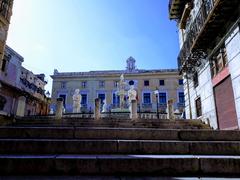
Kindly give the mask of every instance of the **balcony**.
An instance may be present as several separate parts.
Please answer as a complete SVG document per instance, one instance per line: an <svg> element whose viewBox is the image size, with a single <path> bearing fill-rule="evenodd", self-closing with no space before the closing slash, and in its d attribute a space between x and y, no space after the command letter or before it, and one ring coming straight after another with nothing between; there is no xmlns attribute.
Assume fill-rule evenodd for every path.
<svg viewBox="0 0 240 180"><path fill-rule="evenodd" d="M191 11L193 7L193 3L187 3L185 6L184 10L182 14L181 21L180 19L179 25L180 29L185 29L186 27L187 21L191 12Z"/></svg>
<svg viewBox="0 0 240 180"><path fill-rule="evenodd" d="M207 52L207 49L212 49L216 44L216 40L218 36L223 36L226 32L231 22L235 22L239 17L239 12L238 10L240 5L239 0L206 0L201 6L194 20L190 25L186 31L187 35L181 50L178 57L178 65L180 70L182 70L183 66L187 66L187 64L191 64L192 67L196 64L193 62L188 63L188 58L191 53L200 49Z"/></svg>
<svg viewBox="0 0 240 180"><path fill-rule="evenodd" d="M177 107L185 107L185 103L177 103Z"/></svg>
<svg viewBox="0 0 240 180"><path fill-rule="evenodd" d="M192 2L192 0L169 0L169 17L172 21L173 19L177 20L180 20L182 16L182 14L184 10L186 4L190 2Z"/></svg>
<svg viewBox="0 0 240 180"><path fill-rule="evenodd" d="M113 103L115 104L111 104L110 107L111 109L115 109L120 108L120 104L118 103Z"/></svg>
<svg viewBox="0 0 240 180"><path fill-rule="evenodd" d="M151 109L152 107L152 103L142 103L142 108L145 109Z"/></svg>

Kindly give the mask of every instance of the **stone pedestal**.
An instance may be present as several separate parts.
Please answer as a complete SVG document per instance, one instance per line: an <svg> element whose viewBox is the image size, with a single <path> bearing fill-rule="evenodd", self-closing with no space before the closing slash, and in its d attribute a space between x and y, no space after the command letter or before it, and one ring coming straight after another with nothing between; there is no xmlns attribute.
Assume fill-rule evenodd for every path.
<svg viewBox="0 0 240 180"><path fill-rule="evenodd" d="M170 120L174 120L174 112L173 103L174 103L173 99L169 99L168 101L167 108L167 118Z"/></svg>
<svg viewBox="0 0 240 180"><path fill-rule="evenodd" d="M100 99L98 98L95 99L95 103L94 116L95 120L99 120L101 118L100 109Z"/></svg>
<svg viewBox="0 0 240 180"><path fill-rule="evenodd" d="M18 116L23 117L25 113L26 99L26 97L22 96L21 95L18 99L18 102L16 116Z"/></svg>
<svg viewBox="0 0 240 180"><path fill-rule="evenodd" d="M138 118L137 109L137 101L136 100L132 100L131 102L131 106L130 119L135 120Z"/></svg>
<svg viewBox="0 0 240 180"><path fill-rule="evenodd" d="M55 118L58 120L62 118L62 115L63 111L62 113L63 109L63 99L61 98L57 98L56 111Z"/></svg>

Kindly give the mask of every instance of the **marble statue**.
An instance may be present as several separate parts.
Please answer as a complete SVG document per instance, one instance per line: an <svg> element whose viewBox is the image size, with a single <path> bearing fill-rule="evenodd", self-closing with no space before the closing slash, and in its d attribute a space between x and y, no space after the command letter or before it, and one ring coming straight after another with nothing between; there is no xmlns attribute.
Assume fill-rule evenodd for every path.
<svg viewBox="0 0 240 180"><path fill-rule="evenodd" d="M79 89L75 89L75 91L72 98L73 98L73 113L80 113L81 103L81 94L79 92L81 91Z"/></svg>
<svg viewBox="0 0 240 180"><path fill-rule="evenodd" d="M107 111L107 107L106 98L105 100L104 98L103 103L102 113L106 113Z"/></svg>
<svg viewBox="0 0 240 180"><path fill-rule="evenodd" d="M131 85L129 90L128 91L128 99L129 105L130 117L131 119L132 113L132 103L133 99L135 102L137 97L137 92L134 88L134 85Z"/></svg>
<svg viewBox="0 0 240 180"><path fill-rule="evenodd" d="M134 89L134 85L131 85L129 91L128 89L128 94L129 102L133 101L131 100L136 100L137 95L137 91Z"/></svg>
<svg viewBox="0 0 240 180"><path fill-rule="evenodd" d="M126 85L126 82L124 81L124 77L123 73L120 77L120 82L118 84L118 89L117 94L119 95L120 99L120 108L123 109L124 107L124 97L126 93L125 89Z"/></svg>
<svg viewBox="0 0 240 180"><path fill-rule="evenodd" d="M51 108L49 114L54 114L54 112L53 108Z"/></svg>

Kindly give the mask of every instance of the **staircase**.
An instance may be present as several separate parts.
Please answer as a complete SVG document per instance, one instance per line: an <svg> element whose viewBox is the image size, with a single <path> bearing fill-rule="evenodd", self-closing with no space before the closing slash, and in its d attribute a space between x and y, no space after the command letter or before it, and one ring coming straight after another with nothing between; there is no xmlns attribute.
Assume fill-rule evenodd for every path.
<svg viewBox="0 0 240 180"><path fill-rule="evenodd" d="M164 120L139 120L134 122L127 120L122 120L105 119L98 121L87 119L68 118L58 123L53 118L37 119L19 119L13 124L9 126L0 127L0 174L3 175L70 175L105 176L195 176L231 176L240 176L240 131L213 131L207 126L196 120L189 121L181 120L172 121Z"/></svg>

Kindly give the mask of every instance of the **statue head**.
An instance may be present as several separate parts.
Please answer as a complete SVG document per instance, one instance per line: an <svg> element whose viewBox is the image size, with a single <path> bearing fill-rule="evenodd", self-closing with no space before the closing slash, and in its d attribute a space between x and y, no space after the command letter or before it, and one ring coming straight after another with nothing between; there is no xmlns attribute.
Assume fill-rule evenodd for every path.
<svg viewBox="0 0 240 180"><path fill-rule="evenodd" d="M134 85L130 85L130 90L134 90Z"/></svg>
<svg viewBox="0 0 240 180"><path fill-rule="evenodd" d="M124 74L121 74L120 79L122 81L124 81Z"/></svg>
<svg viewBox="0 0 240 180"><path fill-rule="evenodd" d="M75 89L74 95L75 94L79 94L80 90L79 89Z"/></svg>

